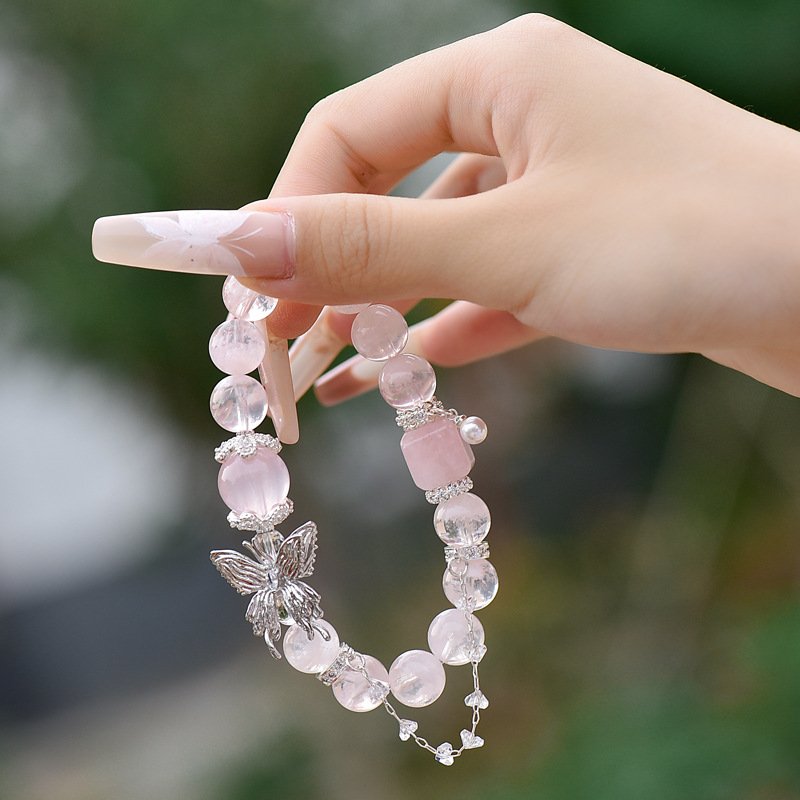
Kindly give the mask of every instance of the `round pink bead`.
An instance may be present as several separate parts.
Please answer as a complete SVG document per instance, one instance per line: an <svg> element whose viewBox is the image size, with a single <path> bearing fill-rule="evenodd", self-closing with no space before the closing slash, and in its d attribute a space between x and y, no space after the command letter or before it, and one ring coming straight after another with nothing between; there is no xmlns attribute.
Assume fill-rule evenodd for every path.
<svg viewBox="0 0 800 800"><path fill-rule="evenodd" d="M358 313L354 320L351 331L352 342L358 353L369 360L384 361L401 352L407 343L408 335L408 326L403 316L395 309L387 305L375 304Z"/></svg>
<svg viewBox="0 0 800 800"><path fill-rule="evenodd" d="M376 696L365 676L359 672L352 670L345 670L334 682L331 687L336 700L347 709L356 712L365 712L373 710L382 704L382 700ZM364 654L364 660L366 671L373 680L389 684L389 676L385 667L378 660L371 656Z"/></svg>
<svg viewBox="0 0 800 800"><path fill-rule="evenodd" d="M222 295L223 301L227 309L234 317L252 322L263 319L270 315L277 305L277 299L272 297L260 294L245 287L234 276L229 276L223 284Z"/></svg>
<svg viewBox="0 0 800 800"><path fill-rule="evenodd" d="M210 410L215 421L224 429L233 432L242 432L255 429L265 419L268 405L266 393L260 382L249 376L240 375L225 377L213 388L210 399Z"/></svg>
<svg viewBox="0 0 800 800"><path fill-rule="evenodd" d="M222 371L232 375L244 375L256 369L264 358L266 347L265 338L259 329L251 322L234 318L220 324L212 333L209 344L209 353L214 364Z"/></svg>
<svg viewBox="0 0 800 800"><path fill-rule="evenodd" d="M289 472L285 464L279 456L269 449L259 448L255 454L245 457L233 454L226 459L219 472L218 484L220 495L227 506L237 514L252 513L260 517L267 517L274 507L286 499L290 484Z"/></svg>
<svg viewBox="0 0 800 800"><path fill-rule="evenodd" d="M470 614L470 620L472 627L472 637L470 637L470 626L464 613L457 609L449 609L438 614L432 621L428 631L428 642L431 652L444 663L450 665L462 665L468 663L471 659L473 647L484 644L485 636L483 627L479 620L474 615Z"/></svg>
<svg viewBox="0 0 800 800"><path fill-rule="evenodd" d="M424 358L411 354L400 354L389 359L384 366L379 377L379 390L385 401L391 406L398 409L411 408L433 398L436 386L436 378L433 368Z"/></svg>
<svg viewBox="0 0 800 800"><path fill-rule="evenodd" d="M444 668L438 658L428 651L412 650L402 654L395 659L389 670L389 683L392 693L398 701L409 707L423 707L431 704L443 693L446 680Z"/></svg>

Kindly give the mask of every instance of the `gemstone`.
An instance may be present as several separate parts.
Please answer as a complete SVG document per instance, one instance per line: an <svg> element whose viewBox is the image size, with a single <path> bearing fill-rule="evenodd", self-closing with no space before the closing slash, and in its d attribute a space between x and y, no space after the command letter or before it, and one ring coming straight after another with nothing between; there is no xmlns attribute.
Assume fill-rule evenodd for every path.
<svg viewBox="0 0 800 800"><path fill-rule="evenodd" d="M353 345L360 355L372 361L384 361L400 353L406 345L408 337L408 326L402 314L390 306L375 304L358 313L352 324L351 335Z"/></svg>
<svg viewBox="0 0 800 800"><path fill-rule="evenodd" d="M437 535L445 544L456 547L462 547L479 544L485 538L489 531L491 523L491 518L489 510L485 502L477 496L471 493L465 493L453 497L440 503L435 510L433 522Z"/></svg>
<svg viewBox="0 0 800 800"><path fill-rule="evenodd" d="M462 440L454 423L447 419L439 418L406 432L401 439L401 448L414 483L423 490L431 490L462 479L470 472L475 460L471 448Z"/></svg>
<svg viewBox="0 0 800 800"><path fill-rule="evenodd" d="M389 681L392 693L398 701L409 707L423 707L431 704L440 696L445 686L445 671L439 659L430 652L421 650L411 650L402 654L395 659L389 670Z"/></svg>
<svg viewBox="0 0 800 800"><path fill-rule="evenodd" d="M481 643L476 643L476 645L469 651L468 655L471 662L480 662L488 651L486 645Z"/></svg>
<svg viewBox="0 0 800 800"><path fill-rule="evenodd" d="M305 631L298 626L291 627L285 634L283 645L284 656L289 664L300 672L307 673L319 673L327 669L338 655L340 643L338 635L334 628L326 621L318 618L314 623L314 630L311 640ZM327 642L317 628L324 630L329 636Z"/></svg>
<svg viewBox="0 0 800 800"><path fill-rule="evenodd" d="M446 597L457 607L466 599L471 599L474 604L473 609L480 609L490 604L498 592L498 577L494 566L487 559L474 559L466 562L466 572L463 576L463 588L461 584L462 579L451 569L452 564L445 570L443 578L443 587Z"/></svg>
<svg viewBox="0 0 800 800"><path fill-rule="evenodd" d="M219 472L218 484L220 495L227 506L239 515L249 512L263 518L268 516L273 509L287 498L290 482L288 469L280 457L269 449L260 449L255 455L245 458L235 454L226 459Z"/></svg>
<svg viewBox="0 0 800 800"><path fill-rule="evenodd" d="M375 709L382 703L382 699L378 698L371 682L362 673L348 668L332 684L333 693L337 701L346 708L355 712L366 712ZM388 685L389 681L389 676L384 666L372 656L363 655L366 670L373 681L378 681Z"/></svg>
<svg viewBox="0 0 800 800"><path fill-rule="evenodd" d="M456 609L449 609L438 614L432 621L428 630L428 643L431 651L442 663L450 665L462 665L471 662L470 657L476 645L483 643L485 636L483 626L475 616L470 614L469 618L472 625L472 633L465 613Z"/></svg>
<svg viewBox="0 0 800 800"><path fill-rule="evenodd" d="M399 737L402 741L406 741L418 730L418 724L416 721L405 719L399 719Z"/></svg>
<svg viewBox="0 0 800 800"><path fill-rule="evenodd" d="M463 728L460 733L461 740L464 749L472 749L482 747L484 744L484 739L471 731Z"/></svg>
<svg viewBox="0 0 800 800"><path fill-rule="evenodd" d="M488 428L484 420L476 416L471 416L464 419L459 425L460 434L466 443L473 445L481 444L486 438L488 432Z"/></svg>
<svg viewBox="0 0 800 800"><path fill-rule="evenodd" d="M276 298L260 294L244 286L234 276L229 276L223 284L222 295L223 302L230 313L236 318L253 322L263 319L270 315L276 307L278 302Z"/></svg>
<svg viewBox="0 0 800 800"><path fill-rule="evenodd" d="M397 409L403 409L410 408L431 399L434 394L436 386L436 378L432 366L424 359L411 354L401 354L394 356L387 361L380 374L379 381L379 391L386 402L391 406Z"/></svg>
<svg viewBox="0 0 800 800"><path fill-rule="evenodd" d="M436 761L444 765L449 766L454 763L454 758L452 745L447 742L441 744L436 748L435 757Z"/></svg>
<svg viewBox="0 0 800 800"><path fill-rule="evenodd" d="M488 699L480 690L476 689L464 698L464 702L466 706L479 709L480 710L485 710L489 705Z"/></svg>
<svg viewBox="0 0 800 800"><path fill-rule="evenodd" d="M253 378L245 375L225 377L213 388L210 399L210 410L215 421L226 430L234 432L242 432L251 430L261 424L266 417L267 409L267 395L261 383Z"/></svg>
<svg viewBox="0 0 800 800"><path fill-rule="evenodd" d="M223 372L233 375L244 375L258 368L264 357L266 349L265 337L256 325L250 322L234 318L220 324L212 333L209 343L209 353L214 364Z"/></svg>

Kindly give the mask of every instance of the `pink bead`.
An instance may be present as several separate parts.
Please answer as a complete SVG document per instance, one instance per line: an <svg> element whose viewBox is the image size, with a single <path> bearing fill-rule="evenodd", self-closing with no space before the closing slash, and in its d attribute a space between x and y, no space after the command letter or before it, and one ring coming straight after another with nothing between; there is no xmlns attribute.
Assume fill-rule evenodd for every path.
<svg viewBox="0 0 800 800"><path fill-rule="evenodd" d="M424 359L412 354L401 354L390 358L383 367L379 379L379 390L385 401L391 406L398 409L411 408L433 398L436 386L436 378L432 366Z"/></svg>
<svg viewBox="0 0 800 800"><path fill-rule="evenodd" d="M245 457L234 454L227 458L220 469L218 481L219 492L226 505L237 514L252 513L265 518L275 506L287 498L290 482L288 469L280 457L269 449L259 448L255 454Z"/></svg>
<svg viewBox="0 0 800 800"><path fill-rule="evenodd" d="M356 712L366 712L374 709L381 705L383 701L363 674L354 670L345 670L334 682L331 687L336 700L347 709ZM371 656L365 654L364 659L366 671L374 681L379 681L389 685L389 676L387 670L378 660Z"/></svg>
<svg viewBox="0 0 800 800"><path fill-rule="evenodd" d="M264 336L252 322L233 318L219 325L212 334L209 344L209 353L214 364L222 371L232 375L244 375L256 369L264 358L266 344Z"/></svg>
<svg viewBox="0 0 800 800"><path fill-rule="evenodd" d="M438 488L465 477L469 474L475 460L471 448L462 439L456 425L448 419L439 418L406 432L401 439L401 448L413 480L420 489L429 490Z"/></svg>
<svg viewBox="0 0 800 800"><path fill-rule="evenodd" d="M235 277L229 276L224 282L222 292L223 302L230 313L235 317L253 322L263 319L270 315L277 305L277 299L272 297L260 294L249 289L237 281Z"/></svg>
<svg viewBox="0 0 800 800"><path fill-rule="evenodd" d="M398 701L409 707L423 707L431 704L441 695L445 687L446 679L444 668L438 658L428 651L412 650L402 654L395 659L389 670L389 683L392 693Z"/></svg>
<svg viewBox="0 0 800 800"><path fill-rule="evenodd" d="M387 305L375 304L358 313L353 323L351 331L352 342L359 354L368 359L376 361L384 361L401 352L407 343L408 335L408 326L403 316L395 309Z"/></svg>

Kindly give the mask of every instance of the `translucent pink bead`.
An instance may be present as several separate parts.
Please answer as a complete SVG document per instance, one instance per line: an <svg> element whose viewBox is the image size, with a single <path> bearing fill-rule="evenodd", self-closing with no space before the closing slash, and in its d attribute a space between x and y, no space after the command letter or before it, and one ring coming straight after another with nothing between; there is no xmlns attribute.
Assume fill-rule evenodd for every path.
<svg viewBox="0 0 800 800"><path fill-rule="evenodd" d="M331 687L335 698L343 706L349 710L356 712L365 712L373 710L382 704L382 699L374 690L363 674L351 670L347 670L334 681ZM365 654L364 658L366 671L373 680L380 681L388 685L389 677L387 670L378 660L371 656Z"/></svg>
<svg viewBox="0 0 800 800"><path fill-rule="evenodd" d="M491 603L497 593L499 584L497 572L492 564L487 559L474 559L466 562L466 570L463 590L457 572L451 568L456 562L446 568L443 577L443 587L446 597L458 608L464 607L466 598L473 602L473 610L481 609Z"/></svg>
<svg viewBox="0 0 800 800"><path fill-rule="evenodd" d="M485 502L476 495L469 493L461 493L438 504L434 513L434 527L438 536L446 545L459 547L479 544L488 534L491 523L491 518L489 510Z"/></svg>
<svg viewBox="0 0 800 800"><path fill-rule="evenodd" d="M414 483L423 490L435 489L462 478L468 475L475 461L471 448L463 441L455 424L450 420L443 418L437 418L405 433L401 440L401 448Z"/></svg>
<svg viewBox="0 0 800 800"><path fill-rule="evenodd" d="M265 518L275 506L286 499L290 484L289 472L285 464L279 456L267 448L259 448L255 454L245 457L234 454L229 456L222 465L219 473L218 484L220 495L228 507L239 515L248 512Z"/></svg>
<svg viewBox="0 0 800 800"><path fill-rule="evenodd" d="M431 704L440 696L444 689L446 680L444 668L438 658L428 651L420 650L411 650L402 654L395 659L389 670L389 683L392 693L398 701L409 707L423 707Z"/></svg>
<svg viewBox="0 0 800 800"><path fill-rule="evenodd" d="M264 335L252 322L236 319L230 319L218 326L212 334L209 343L209 353L214 364L222 371L232 375L244 375L257 369L264 357L266 346Z"/></svg>
<svg viewBox="0 0 800 800"><path fill-rule="evenodd" d="M412 354L400 354L389 359L384 366L379 377L379 390L385 401L391 406L398 409L411 408L433 397L436 386L436 378L432 366L424 359Z"/></svg>
<svg viewBox="0 0 800 800"><path fill-rule="evenodd" d="M401 352L407 343L408 335L408 326L403 316L395 309L387 305L375 304L358 313L352 324L351 335L354 347L365 358L376 361L384 361Z"/></svg>
<svg viewBox="0 0 800 800"><path fill-rule="evenodd" d="M254 429L265 419L267 411L267 395L261 383L253 378L245 375L226 377L218 383L212 391L210 401L210 410L215 421L226 430L234 432L241 432Z"/></svg>
<svg viewBox="0 0 800 800"><path fill-rule="evenodd" d="M431 652L442 662L449 665L462 665L471 661L472 652L475 647L484 644L485 636L483 627L479 620L474 615L470 614L470 619L472 626L472 642L466 615L460 610L454 608L442 612L433 619L428 630L428 642Z"/></svg>
<svg viewBox="0 0 800 800"><path fill-rule="evenodd" d="M327 642L316 629L310 641L307 634L303 629L296 625L289 628L284 637L283 648L284 655L288 663L297 670L304 673L318 673L327 669L338 655L340 642L337 632L327 621L320 619L315 621L315 627L323 629L330 637Z"/></svg>
<svg viewBox="0 0 800 800"><path fill-rule="evenodd" d="M234 276L229 276L224 282L222 292L223 302L230 313L236 318L253 322L266 318L273 312L277 305L277 299L272 297L260 294L245 287Z"/></svg>

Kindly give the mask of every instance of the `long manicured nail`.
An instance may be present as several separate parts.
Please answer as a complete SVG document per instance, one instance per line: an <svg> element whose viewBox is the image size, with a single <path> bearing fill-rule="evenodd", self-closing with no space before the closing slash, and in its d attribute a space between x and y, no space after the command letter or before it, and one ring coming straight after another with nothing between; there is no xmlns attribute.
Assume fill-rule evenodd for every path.
<svg viewBox="0 0 800 800"><path fill-rule="evenodd" d="M294 274L295 236L293 216L284 212L260 212L225 210L190 210L120 215L99 218L95 223L92 236L93 253L99 261L140 267L197 273L244 276L260 276L277 279L290 277Z"/></svg>
<svg viewBox="0 0 800 800"><path fill-rule="evenodd" d="M311 387L320 375L327 369L344 347L348 344L348 340L342 337L335 331L331 329L330 322L332 312L330 308L324 308L317 320L307 332L296 339L289 351L290 361L296 401L300 399Z"/></svg>

